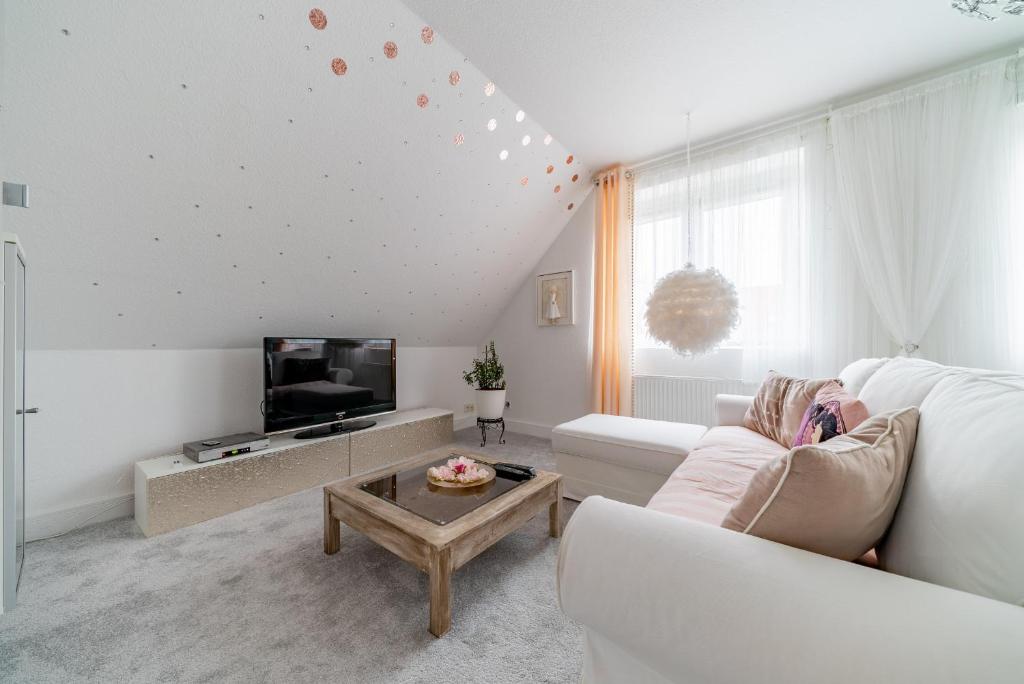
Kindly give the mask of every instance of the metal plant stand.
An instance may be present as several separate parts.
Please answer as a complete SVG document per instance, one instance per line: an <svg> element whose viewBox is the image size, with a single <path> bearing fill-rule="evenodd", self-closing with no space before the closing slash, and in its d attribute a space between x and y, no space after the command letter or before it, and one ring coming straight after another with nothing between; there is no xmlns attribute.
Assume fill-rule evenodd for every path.
<svg viewBox="0 0 1024 684"><path fill-rule="evenodd" d="M506 444L503 437L505 429L505 425L503 417L502 418L490 419L477 418L477 425L481 432L481 447L486 445L488 429L500 429L498 444Z"/></svg>

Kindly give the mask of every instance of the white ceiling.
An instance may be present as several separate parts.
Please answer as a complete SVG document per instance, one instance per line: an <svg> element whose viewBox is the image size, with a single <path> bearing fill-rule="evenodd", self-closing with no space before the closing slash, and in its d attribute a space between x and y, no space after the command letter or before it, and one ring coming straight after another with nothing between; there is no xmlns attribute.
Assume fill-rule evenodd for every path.
<svg viewBox="0 0 1024 684"><path fill-rule="evenodd" d="M263 335L397 336L403 345L478 344L589 189L587 168L557 139L545 146L546 129L527 107L522 123L500 80L492 97L484 94L488 78L449 44L439 28L431 45L420 37L424 22L397 0L367 2L259 0L93 2L6 0L0 126L4 179L31 184L31 209L4 208L4 230L20 234L29 258L29 345L33 348L209 348L257 346ZM323 8L328 24L318 31L308 17L311 7ZM334 75L334 58L346 60L347 73ZM396 58L386 57L385 41L397 43ZM426 108L416 105L420 92L430 97ZM448 82L453 69L461 75L456 86Z"/></svg>
<svg viewBox="0 0 1024 684"><path fill-rule="evenodd" d="M946 0L686 0L579 1L407 0L407 4L437 27L479 67L501 82L507 93L557 132L565 143L595 167L644 159L681 146L685 139L685 112L691 110L694 140L708 139L748 126L806 110L964 60L999 47L1024 44L1024 17L1006 16L991 24L959 15Z"/></svg>

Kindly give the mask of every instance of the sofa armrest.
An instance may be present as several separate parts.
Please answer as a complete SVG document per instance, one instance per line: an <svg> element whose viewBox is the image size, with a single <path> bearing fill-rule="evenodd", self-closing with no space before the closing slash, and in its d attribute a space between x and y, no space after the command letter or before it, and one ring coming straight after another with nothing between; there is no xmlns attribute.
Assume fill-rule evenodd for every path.
<svg viewBox="0 0 1024 684"><path fill-rule="evenodd" d="M670 681L707 682L1019 682L1024 669L1024 608L838 560L706 524L592 496L575 511L563 536L558 565L558 593L563 612L586 627L590 650L607 643ZM588 652L585 664L586 681L603 682L600 663L614 655Z"/></svg>
<svg viewBox="0 0 1024 684"><path fill-rule="evenodd" d="M721 426L742 426L747 409L752 405L754 398L753 396L727 394L717 394L715 400L715 405L716 425Z"/></svg>

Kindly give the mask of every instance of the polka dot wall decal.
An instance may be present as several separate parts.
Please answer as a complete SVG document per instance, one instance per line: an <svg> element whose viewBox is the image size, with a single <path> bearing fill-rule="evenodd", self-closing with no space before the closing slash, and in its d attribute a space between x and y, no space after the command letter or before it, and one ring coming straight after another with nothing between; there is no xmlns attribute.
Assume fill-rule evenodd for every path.
<svg viewBox="0 0 1024 684"><path fill-rule="evenodd" d="M571 178L571 181L575 183L578 180L579 176L578 174L574 174Z"/></svg>
<svg viewBox="0 0 1024 684"><path fill-rule="evenodd" d="M499 155L499 159L503 161L507 159L509 155L509 154L508 150L504 150L504 149L500 151Z"/></svg>
<svg viewBox="0 0 1024 684"><path fill-rule="evenodd" d="M68 29L64 28L65 29L61 29L61 31L63 35L68 36L70 32L69 31Z"/></svg>
<svg viewBox="0 0 1024 684"><path fill-rule="evenodd" d="M567 156L565 164L572 164L574 159L573 154L572 156L571 154Z"/></svg>
<svg viewBox="0 0 1024 684"><path fill-rule="evenodd" d="M515 113L515 118L516 122L521 122L525 120L525 112L522 110L518 110L516 114Z"/></svg>
<svg viewBox="0 0 1024 684"><path fill-rule="evenodd" d="M487 82L484 87L484 92L485 96L489 97L495 94L495 84L492 82Z"/></svg>
<svg viewBox="0 0 1024 684"><path fill-rule="evenodd" d="M309 21L314 28L318 30L324 30L327 24L327 18L324 12L318 8L312 8L309 13Z"/></svg>
<svg viewBox="0 0 1024 684"><path fill-rule="evenodd" d="M347 66L346 61L340 58L334 58L331 63L331 68L334 73L339 76L345 75L347 72Z"/></svg>
<svg viewBox="0 0 1024 684"><path fill-rule="evenodd" d="M550 145L553 139L551 135L547 134L544 138L543 141L544 145Z"/></svg>
<svg viewBox="0 0 1024 684"><path fill-rule="evenodd" d="M422 93L417 96L416 102L420 108L426 108L429 103L429 99L427 95Z"/></svg>
<svg viewBox="0 0 1024 684"><path fill-rule="evenodd" d="M553 173L554 169L554 166L549 164L546 168L546 173L549 174Z"/></svg>
<svg viewBox="0 0 1024 684"><path fill-rule="evenodd" d="M464 135L460 132L455 135L453 143L457 146L461 146L464 142Z"/></svg>
<svg viewBox="0 0 1024 684"><path fill-rule="evenodd" d="M398 48L396 44L392 41L386 41L383 47L383 51L385 55L388 59L393 59L397 57L398 52Z"/></svg>
<svg viewBox="0 0 1024 684"><path fill-rule="evenodd" d="M521 141L523 146L526 146L530 144L531 140L531 136L527 135L524 135Z"/></svg>
<svg viewBox="0 0 1024 684"><path fill-rule="evenodd" d="M456 69L450 72L448 79L451 86L457 86L461 79L461 75Z"/></svg>
<svg viewBox="0 0 1024 684"><path fill-rule="evenodd" d="M428 45L433 43L434 39L434 30L429 26L424 26L421 30L420 36L423 42Z"/></svg>
<svg viewBox="0 0 1024 684"><path fill-rule="evenodd" d="M493 131L497 128L497 123L496 119L492 118L487 123L487 128L489 131Z"/></svg>
<svg viewBox="0 0 1024 684"><path fill-rule="evenodd" d="M556 193L559 193L561 189L561 187L560 185L556 185L553 190L555 194Z"/></svg>
<svg viewBox="0 0 1024 684"><path fill-rule="evenodd" d="M523 176L525 177L521 178L520 183L523 186L527 186L528 182L528 177Z"/></svg>

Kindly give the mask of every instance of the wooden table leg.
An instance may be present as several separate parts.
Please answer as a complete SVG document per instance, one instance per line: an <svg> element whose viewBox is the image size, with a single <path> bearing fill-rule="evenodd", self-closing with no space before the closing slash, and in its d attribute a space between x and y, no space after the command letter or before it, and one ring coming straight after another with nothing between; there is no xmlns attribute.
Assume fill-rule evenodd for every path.
<svg viewBox="0 0 1024 684"><path fill-rule="evenodd" d="M429 582L430 600L430 609L429 632L439 638L449 631L451 624L451 577L452 571L451 550L448 546L440 549L431 549L430 554Z"/></svg>
<svg viewBox="0 0 1024 684"><path fill-rule="evenodd" d="M561 536L561 520L562 494L562 482L560 479L556 482L555 491L555 501L549 505L549 533L551 537L558 538Z"/></svg>
<svg viewBox="0 0 1024 684"><path fill-rule="evenodd" d="M337 553L340 549L340 521L331 514L331 496L329 492L325 490L324 493L324 553L329 555Z"/></svg>

